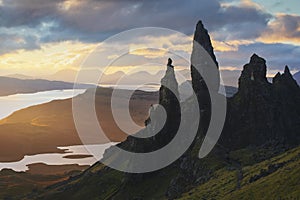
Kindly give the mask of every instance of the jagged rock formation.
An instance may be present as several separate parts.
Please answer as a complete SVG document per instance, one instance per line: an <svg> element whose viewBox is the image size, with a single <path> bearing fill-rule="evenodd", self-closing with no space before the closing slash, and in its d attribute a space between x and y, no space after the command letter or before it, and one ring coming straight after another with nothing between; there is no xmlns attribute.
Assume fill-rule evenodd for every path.
<svg viewBox="0 0 300 200"><path fill-rule="evenodd" d="M275 124L276 122L276 129L281 132L280 135L284 137L284 140L290 144L299 144L300 138L299 130L300 126L300 89L297 83L294 79L290 72L289 68L286 66L283 74L279 76L279 74L276 75L273 80L273 85L276 103L277 110Z"/></svg>
<svg viewBox="0 0 300 200"><path fill-rule="evenodd" d="M262 145L268 142L275 141L288 144L292 143L292 138L299 140L299 124L300 116L299 108L300 89L290 73L287 66L283 75L279 73L273 78L273 84L269 83L266 77L267 66L264 59L254 54L251 58L249 63L244 66L242 73L239 79L239 89L236 95L229 99L227 121L222 135L221 144L232 149L246 147L250 145Z"/></svg>

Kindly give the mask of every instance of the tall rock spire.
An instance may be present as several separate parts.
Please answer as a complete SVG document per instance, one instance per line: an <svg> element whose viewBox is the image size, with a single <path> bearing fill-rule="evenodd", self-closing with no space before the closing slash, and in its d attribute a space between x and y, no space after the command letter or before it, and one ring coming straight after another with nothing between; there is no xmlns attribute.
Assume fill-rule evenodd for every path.
<svg viewBox="0 0 300 200"><path fill-rule="evenodd" d="M172 100L174 100L173 97L175 98L176 96L179 97L178 86L177 79L176 81L174 67L172 64L172 61L169 57L168 61L167 68L165 75L161 80L160 96L159 94L160 99L159 103L162 105L164 105L166 101L169 102ZM177 99L176 101L178 101Z"/></svg>
<svg viewBox="0 0 300 200"><path fill-rule="evenodd" d="M201 47L208 53L215 65L212 64L212 65L208 67L217 67L218 69L218 63L215 56L210 37L201 20L197 24L196 29L194 34L193 49L191 57L191 61L192 63L191 68L191 72L192 82L193 88L199 100L205 102L204 98L206 98L202 96L207 96L208 95L203 95L203 93L208 93L207 88L207 86L203 78L199 72L199 70L202 74L203 70L205 70L203 65L207 65L209 57L208 59L206 55L205 56ZM218 75L218 82L214 87L215 91L219 89L219 73ZM201 102L199 103L202 104ZM208 103L203 103L206 104Z"/></svg>
<svg viewBox="0 0 300 200"><path fill-rule="evenodd" d="M180 115L181 117L180 108L180 102L178 88L178 83L175 76L174 66L172 65L172 61L169 57L168 61L167 68L165 75L161 80L161 86L159 92L159 104L164 107L165 110L167 115L167 118L161 134L159 132L155 138L156 139L158 143L165 145L175 136L178 129L178 124L180 124ZM159 120L161 119L156 119Z"/></svg>
<svg viewBox="0 0 300 200"><path fill-rule="evenodd" d="M211 41L211 39L208 33L207 28L206 30L201 20L197 23L196 28L194 35L194 41L198 42L208 53L211 57L215 63L218 68L218 63L215 56L213 47ZM198 55L193 55L196 56Z"/></svg>

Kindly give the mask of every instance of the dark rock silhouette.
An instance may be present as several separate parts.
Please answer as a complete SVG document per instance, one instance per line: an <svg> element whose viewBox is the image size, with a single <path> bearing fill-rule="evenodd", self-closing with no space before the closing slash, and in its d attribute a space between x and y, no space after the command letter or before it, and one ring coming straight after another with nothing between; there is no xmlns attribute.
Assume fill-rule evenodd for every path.
<svg viewBox="0 0 300 200"><path fill-rule="evenodd" d="M203 53L200 48L204 48L211 58L215 64L216 65L211 67L217 67L218 69L218 63L215 56L210 37L201 20L197 24L196 29L194 35L193 45L193 49L191 57L192 64L191 67L191 73L193 89L198 97L201 104L200 105L201 108L205 106L209 106L210 102L208 97L204 97L202 96L207 96L208 93L206 84L203 78L200 73L196 70L196 66L192 66L195 64L200 64L201 62L201 58L203 58ZM217 91L219 88L219 86L217 86Z"/></svg>
<svg viewBox="0 0 300 200"><path fill-rule="evenodd" d="M201 20L197 23L196 28L194 35L194 41L195 41L203 47L211 57L215 63L218 68L218 63L216 59L210 37L207 30L204 26ZM197 52L192 52L195 53ZM196 54L195 56L197 56Z"/></svg>
<svg viewBox="0 0 300 200"><path fill-rule="evenodd" d="M168 61L167 66L169 66L173 68L175 66L172 66L172 59L170 58L168 58Z"/></svg>
<svg viewBox="0 0 300 200"><path fill-rule="evenodd" d="M205 136L209 126L211 117L211 103L210 92L207 85L205 81L210 81L207 78L213 80L213 84L210 82L210 88L211 92L218 93L220 85L220 80L218 68L218 63L215 56L210 37L201 20L197 24L196 29L194 34L193 47L191 58L191 71L192 83L193 89L197 97L200 111L200 118L198 134L202 139ZM209 68L216 70L216 78L215 75L211 73L208 73ZM202 76L206 74L205 80Z"/></svg>
<svg viewBox="0 0 300 200"><path fill-rule="evenodd" d="M282 75L279 73L273 78L273 84L269 83L266 77L267 66L264 59L254 54L251 58L249 63L244 66L242 73L239 79L239 89L236 95L229 99L226 125L222 134L221 143L232 150L233 149L242 148L251 145L262 145L268 142L275 141L280 142L278 143L289 145L293 143L299 143L299 128L300 112L299 107L300 89L290 73L288 67L285 67L285 71Z"/></svg>
<svg viewBox="0 0 300 200"><path fill-rule="evenodd" d="M268 159L293 147L300 144L300 91L287 66L282 74L278 73L273 79L273 83L269 83L266 77L267 69L266 60L254 54L250 59L249 63L244 66L239 81L239 90L233 97L228 98L228 105L226 121L223 132L220 139L212 152L204 159L198 159L198 153L210 121L210 107L211 103L208 90L203 78L197 71L195 66L191 65L192 84L198 99L201 111L201 120L197 135L193 144L176 162L165 168L152 173L136 174L121 173L106 167L95 170L102 164L97 163L82 174L74 184L70 187L67 182L60 185L54 194L59 197L64 195L64 191L68 189L68 194L79 194L81 183L86 188L85 184L89 184L90 179L99 177L103 184L111 183L111 179L103 177L113 174L114 184L114 191L109 187L106 191L100 187L102 193L109 194L109 199L124 199L125 193L129 199L139 199L143 198L145 187L141 186L145 183L156 184L164 194L166 199L175 199L179 197L185 192L189 191L194 187L205 183L215 176L217 170L229 167L238 172L238 180L237 189L240 189L243 176L243 166L238 162L230 158L230 153L239 150L252 149L254 154L257 149L263 150L268 149L272 154L260 155L254 157L253 163ZM172 140L177 131L181 116L194 111L189 104L190 98L180 104L178 98L178 87L171 58L169 59L165 76L161 80L162 85L159 91L159 104L166 110L167 118L162 130L157 134L148 138L136 138L130 135L126 141L116 145L126 150L139 153L154 151L162 147ZM194 37L194 45L191 59L200 59L202 55L197 45L198 43L207 51L214 63L214 68L218 66L209 35L200 20L197 25ZM161 125L159 108L154 105L150 109L151 120L147 120L147 127L134 135L147 135ZM282 165L270 165L267 169L250 178L252 183L278 170ZM112 147L106 151L103 159L126 163L130 162L115 154ZM142 190L135 190L137 194L127 194L129 189L141 187ZM190 129L194 129L195 120L189 118ZM115 173L119 173L120 178L115 178ZM155 194L146 197L155 199ZM183 113L179 112L181 105ZM95 187L94 192L100 191ZM96 185L92 182L92 188Z"/></svg>

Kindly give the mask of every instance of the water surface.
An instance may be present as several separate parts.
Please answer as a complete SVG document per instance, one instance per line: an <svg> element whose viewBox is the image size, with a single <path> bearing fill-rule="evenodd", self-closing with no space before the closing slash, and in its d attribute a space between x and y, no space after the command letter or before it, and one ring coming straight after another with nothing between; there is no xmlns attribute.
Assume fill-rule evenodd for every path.
<svg viewBox="0 0 300 200"><path fill-rule="evenodd" d="M55 100L59 100L71 98L85 92L85 89L80 89L72 90L74 89L69 89L67 90L56 90L39 92L35 93L23 94L18 94L0 97L0 119L2 119L10 115L14 112L28 107L45 103Z"/></svg>
<svg viewBox="0 0 300 200"><path fill-rule="evenodd" d="M59 147L57 148L65 151L65 153L51 153L45 154L29 155L25 156L22 160L15 162L11 162L3 163L5 162L0 163L0 171L3 169L11 169L18 172L24 171L28 170L28 165L33 164L41 163L49 165L64 165L77 164L83 166L87 165L91 165L98 161L102 158L104 153L106 149L113 145L118 144L116 143L106 143L108 144L92 145L88 145L89 150L92 147L93 151L98 153L92 157L73 159L75 158L65 158L66 156L83 155L90 155L84 145L69 146L63 147Z"/></svg>

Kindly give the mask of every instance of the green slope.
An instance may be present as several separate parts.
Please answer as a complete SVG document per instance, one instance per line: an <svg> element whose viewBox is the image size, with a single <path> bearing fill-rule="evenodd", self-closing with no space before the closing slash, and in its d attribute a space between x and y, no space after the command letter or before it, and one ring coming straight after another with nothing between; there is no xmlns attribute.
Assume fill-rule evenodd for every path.
<svg viewBox="0 0 300 200"><path fill-rule="evenodd" d="M217 171L211 180L204 184L197 186L189 192L185 193L181 199L235 199L300 199L300 147L298 147L280 155L253 165L241 167L241 169L230 168L226 167ZM250 183L251 177L261 174L264 171L268 171L269 168L276 170L271 173L272 170L257 180ZM242 178L238 176L240 169L242 172ZM240 188L238 185L240 181ZM247 157L247 154L243 155Z"/></svg>

